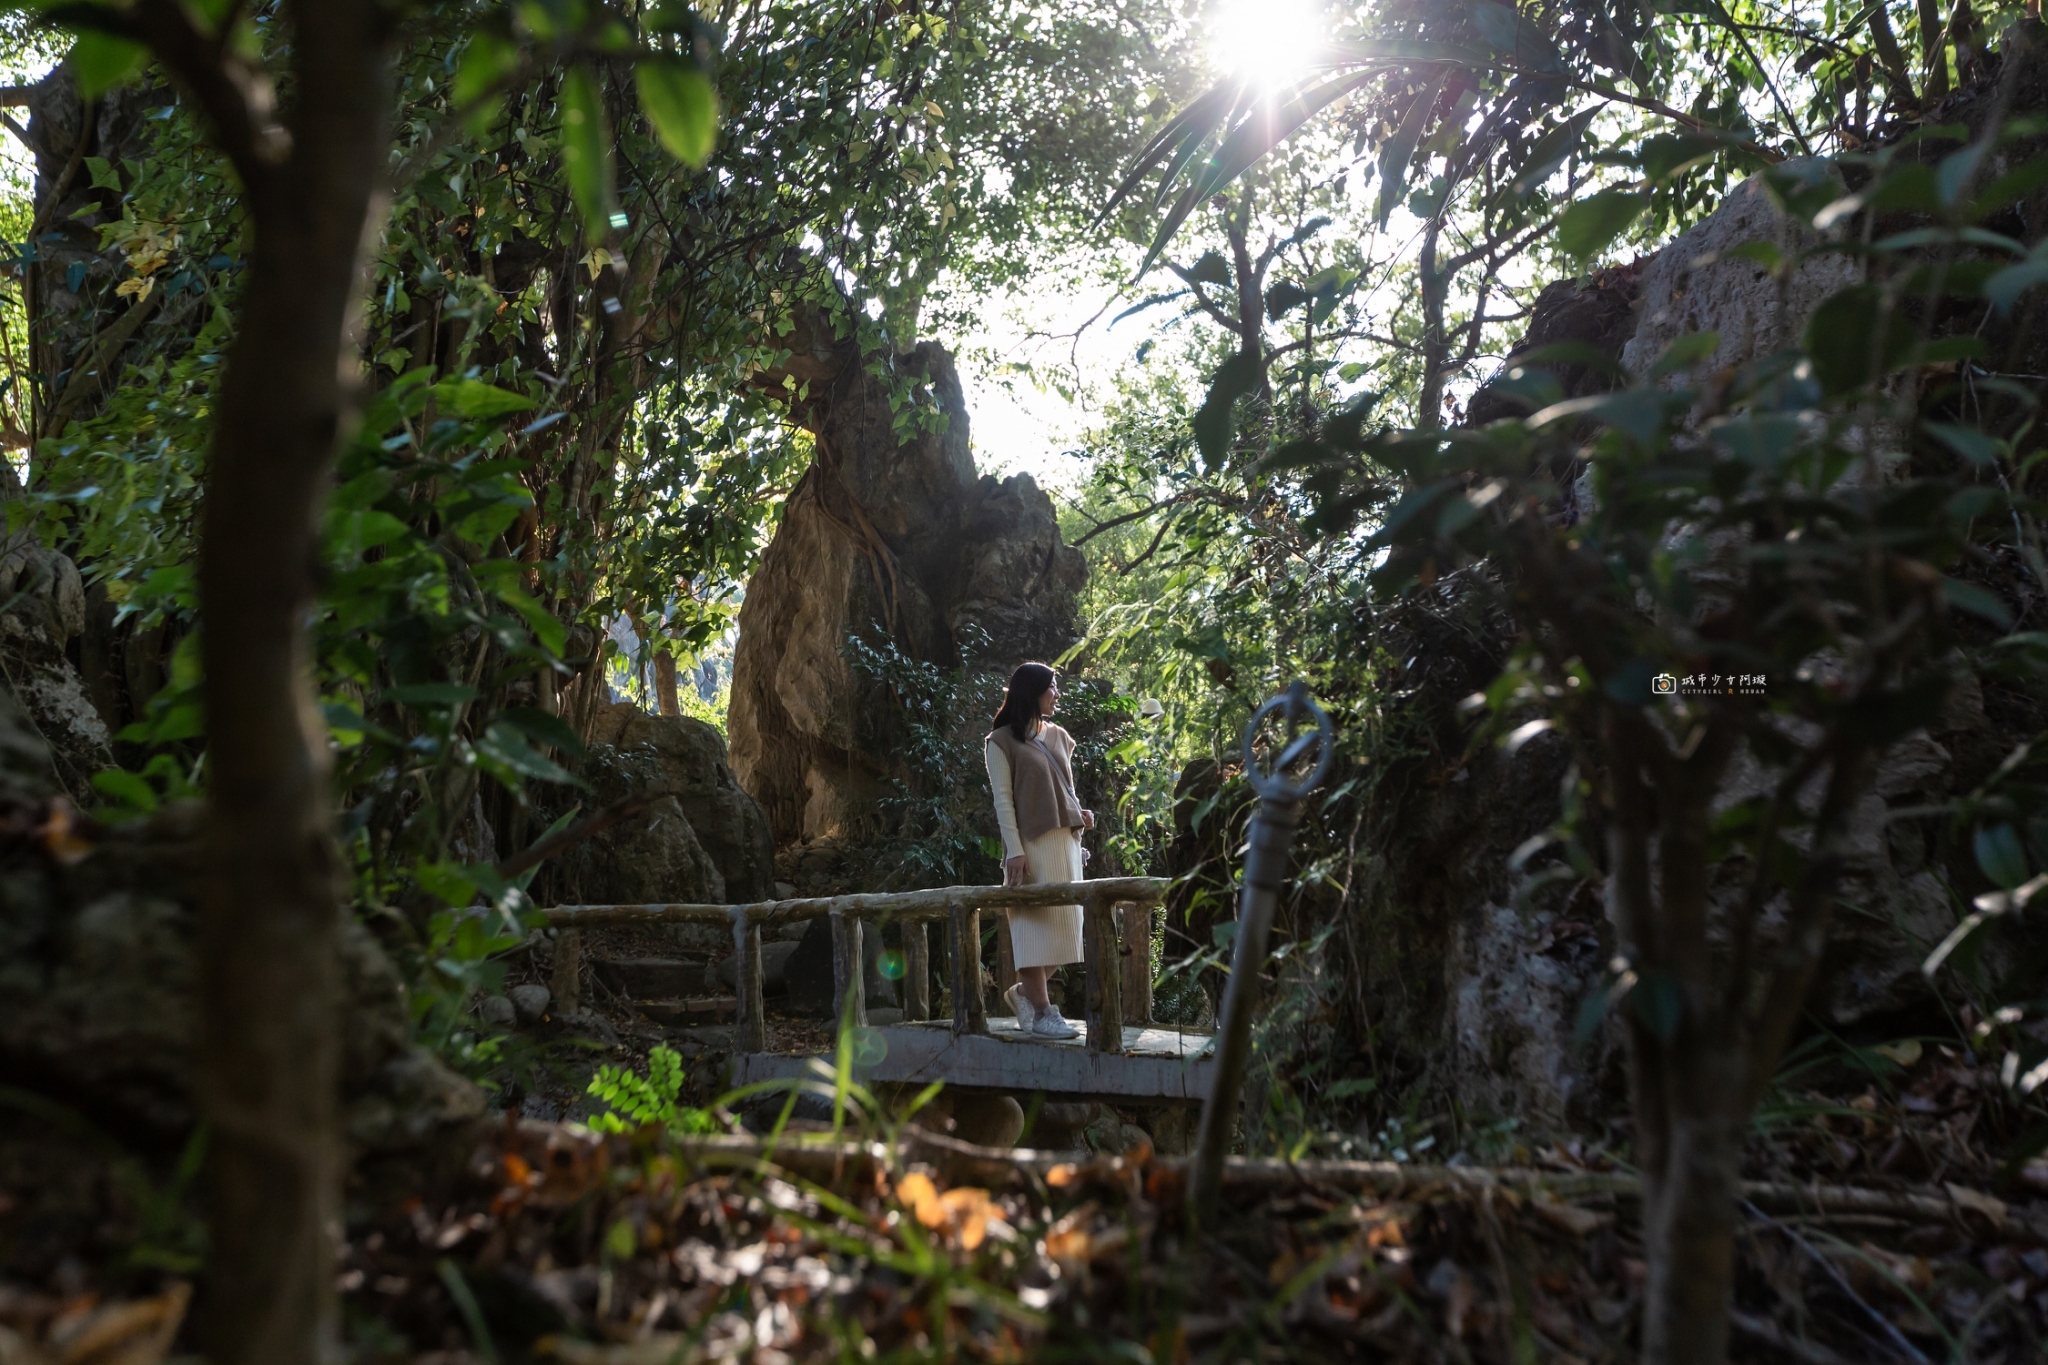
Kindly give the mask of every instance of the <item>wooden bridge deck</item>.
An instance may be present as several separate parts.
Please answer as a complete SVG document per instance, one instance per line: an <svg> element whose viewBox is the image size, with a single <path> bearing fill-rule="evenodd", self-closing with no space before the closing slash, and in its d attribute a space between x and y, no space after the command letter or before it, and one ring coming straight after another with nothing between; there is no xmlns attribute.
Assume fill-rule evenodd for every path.
<svg viewBox="0 0 2048 1365"><path fill-rule="evenodd" d="M854 1077L860 1081L922 1085L940 1079L953 1086L1149 1101L1202 1101L1212 1085L1216 1067L1213 1036L1153 1027L1124 1027L1122 1050L1091 1049L1084 1024L1079 1038L1058 1041L1022 1036L1014 1018L988 1018L986 1034L953 1032L948 1022L934 1020L862 1029L855 1044ZM735 1085L816 1075L813 1062L832 1060L803 1054L744 1052L735 1058Z"/></svg>
<svg viewBox="0 0 2048 1365"><path fill-rule="evenodd" d="M848 1020L858 1031L856 1074L865 1082L924 1084L937 1080L964 1087L1171 1103L1201 1101L1215 1082L1212 1036L1150 1027L1150 949L1154 916L1170 884L1164 878L1129 877L1017 887L952 887L722 906L686 904L556 906L543 912L557 933L553 985L557 998L573 1008L580 977L581 928L656 923L725 924L733 934L736 993L734 1036L736 1084L807 1076L818 1057L769 1051L762 958L764 928L829 917L833 928L834 1019ZM1079 903L1083 911L1085 1020L1075 1020L1080 1036L1061 1041L1020 1036L1015 1019L988 1017L982 966L981 911ZM904 1022L871 1028L866 1023L864 933L889 922L912 930L903 936ZM946 928L944 977L954 1016L948 1022L931 1020L930 922Z"/></svg>

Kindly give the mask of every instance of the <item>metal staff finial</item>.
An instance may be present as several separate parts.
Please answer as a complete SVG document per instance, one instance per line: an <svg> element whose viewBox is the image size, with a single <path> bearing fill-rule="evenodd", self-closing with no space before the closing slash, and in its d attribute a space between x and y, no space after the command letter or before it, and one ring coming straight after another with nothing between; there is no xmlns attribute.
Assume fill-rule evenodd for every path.
<svg viewBox="0 0 2048 1365"><path fill-rule="evenodd" d="M1243 741L1246 781L1262 799L1251 823L1238 912L1238 928L1222 1015L1214 1086L1205 1102L1189 1197L1189 1214L1196 1229L1213 1226L1220 1191L1223 1162L1232 1134L1248 1054L1251 1021L1259 1006L1260 977L1275 904L1288 867L1288 857L1305 797L1324 781L1335 758L1335 730L1326 712L1313 700L1305 682L1296 679L1284 693L1263 705L1249 720ZM1281 719L1280 735L1265 747L1267 766L1261 767L1259 737L1270 719ZM1290 775L1305 765L1305 775Z"/></svg>

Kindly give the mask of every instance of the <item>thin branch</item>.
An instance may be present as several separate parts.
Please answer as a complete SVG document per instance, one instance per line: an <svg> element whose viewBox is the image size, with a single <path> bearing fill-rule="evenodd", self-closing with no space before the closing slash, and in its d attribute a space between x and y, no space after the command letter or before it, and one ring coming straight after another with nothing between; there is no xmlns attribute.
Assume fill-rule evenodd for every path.
<svg viewBox="0 0 2048 1365"><path fill-rule="evenodd" d="M147 45L185 88L213 124L219 146L241 177L254 211L265 213L283 187L281 171L290 154L290 138L274 120L267 73L228 50L226 33L209 37L194 26L185 8L174 0L143 0L127 11L113 12L96 5L64 5L51 12L60 22L97 29Z"/></svg>
<svg viewBox="0 0 2048 1365"><path fill-rule="evenodd" d="M544 839L499 863L495 871L501 878L512 878L627 819L660 800L680 794L671 790L640 792L616 802L581 822Z"/></svg>
<svg viewBox="0 0 2048 1365"><path fill-rule="evenodd" d="M28 149L31 154L42 155L43 149L27 130L10 115L0 114L0 124Z"/></svg>
<svg viewBox="0 0 2048 1365"><path fill-rule="evenodd" d="M1141 509L1098 523L1085 534L1071 543L1072 548L1078 548L1101 533L1144 518L1161 509L1175 505L1186 500L1189 495L1184 493L1156 501Z"/></svg>

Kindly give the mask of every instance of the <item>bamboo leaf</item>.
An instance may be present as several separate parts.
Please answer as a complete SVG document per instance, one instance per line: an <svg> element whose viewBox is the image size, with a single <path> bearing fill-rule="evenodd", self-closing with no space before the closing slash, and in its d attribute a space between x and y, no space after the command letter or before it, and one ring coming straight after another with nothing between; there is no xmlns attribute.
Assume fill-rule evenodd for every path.
<svg viewBox="0 0 2048 1365"><path fill-rule="evenodd" d="M1440 70L1424 87L1409 105L1395 134L1383 147L1378 165L1381 187L1376 223L1379 230L1384 230L1395 206L1403 197L1410 165L1448 73Z"/></svg>
<svg viewBox="0 0 2048 1365"><path fill-rule="evenodd" d="M609 143L596 79L586 66L578 64L565 77L560 100L562 156L571 192L590 238L600 238L607 232L612 189Z"/></svg>

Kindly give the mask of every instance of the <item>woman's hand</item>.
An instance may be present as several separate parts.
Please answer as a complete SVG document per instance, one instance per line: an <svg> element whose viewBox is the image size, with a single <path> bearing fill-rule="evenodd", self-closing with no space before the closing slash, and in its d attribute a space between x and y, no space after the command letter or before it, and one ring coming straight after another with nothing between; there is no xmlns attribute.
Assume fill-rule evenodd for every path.
<svg viewBox="0 0 2048 1365"><path fill-rule="evenodd" d="M1027 858L1023 855L1018 855L1004 860L1004 887L1016 887L1025 885L1028 874Z"/></svg>
<svg viewBox="0 0 2048 1365"><path fill-rule="evenodd" d="M1082 809L1081 813L1082 819L1082 828L1085 830L1094 829L1096 822L1093 810Z"/></svg>

